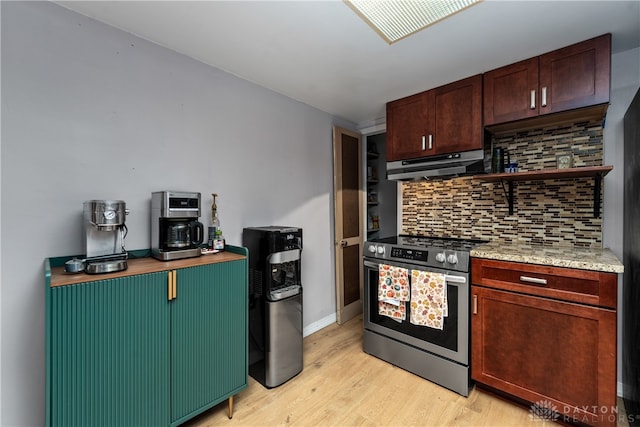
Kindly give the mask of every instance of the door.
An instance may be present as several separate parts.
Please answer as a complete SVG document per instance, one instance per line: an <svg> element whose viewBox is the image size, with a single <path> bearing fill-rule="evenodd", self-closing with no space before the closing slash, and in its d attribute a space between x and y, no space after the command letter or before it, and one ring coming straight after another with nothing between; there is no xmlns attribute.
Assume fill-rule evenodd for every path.
<svg viewBox="0 0 640 427"><path fill-rule="evenodd" d="M609 102L611 68L610 63L611 58L610 47L611 40L610 33L606 35L551 52L540 57L540 69L539 73L540 85L540 114L546 114L605 103Z"/></svg>
<svg viewBox="0 0 640 427"><path fill-rule="evenodd" d="M536 57L484 73L484 125L487 126L537 116L539 103L538 86L538 57Z"/></svg>
<svg viewBox="0 0 640 427"><path fill-rule="evenodd" d="M303 367L303 326L302 291L298 294L282 300L273 302L265 301L268 319L266 332L268 336L267 340L269 348L265 364L265 383L267 387L276 387L289 380L302 371Z"/></svg>
<svg viewBox="0 0 640 427"><path fill-rule="evenodd" d="M616 378L615 374L616 354L615 342L616 332L616 312L612 310L491 289L472 285L473 304L472 325L472 379L531 402L547 401L557 407L559 412L593 425L615 425L615 416L612 424L608 418L616 404Z"/></svg>
<svg viewBox="0 0 640 427"><path fill-rule="evenodd" d="M203 410L228 398L247 386L247 344L247 291L245 271L246 263L238 260L180 269L176 270L174 298L171 302L171 425L180 424Z"/></svg>
<svg viewBox="0 0 640 427"><path fill-rule="evenodd" d="M387 161L396 161L423 157L434 154L430 150L426 134L428 103L427 92L424 92L414 95L394 101L388 103L386 108L387 114ZM433 142L430 143L432 148Z"/></svg>
<svg viewBox="0 0 640 427"><path fill-rule="evenodd" d="M49 398L47 426L102 426L131 425L134 419L138 425L160 426L169 424L170 412L169 350L170 342L169 330L170 314L167 299L166 273L158 272L102 280L74 285L54 287L50 291L50 335L48 339Z"/></svg>
<svg viewBox="0 0 640 427"><path fill-rule="evenodd" d="M351 319L362 312L362 252L363 240L362 236L363 228L361 223L363 212L362 157L361 135L338 127L334 127L334 205L335 233L336 297L336 303L337 323L341 324Z"/></svg>
<svg viewBox="0 0 640 427"><path fill-rule="evenodd" d="M379 276L379 263L368 260L364 260L364 329L369 330L399 341L468 366L469 358L469 290L468 275L463 273L458 276L447 276L447 313L441 330L425 326L414 325L410 321L409 315L412 310L410 306L406 309L407 318L401 321L379 314L378 284ZM414 265L394 262L388 265L410 269L421 268ZM446 274L447 270L429 268L428 272Z"/></svg>
<svg viewBox="0 0 640 427"><path fill-rule="evenodd" d="M432 134L433 151L429 154L443 154L483 149L482 106L482 75L477 75L435 89L429 92L431 101L428 105L433 106L429 111L429 128L428 137Z"/></svg>

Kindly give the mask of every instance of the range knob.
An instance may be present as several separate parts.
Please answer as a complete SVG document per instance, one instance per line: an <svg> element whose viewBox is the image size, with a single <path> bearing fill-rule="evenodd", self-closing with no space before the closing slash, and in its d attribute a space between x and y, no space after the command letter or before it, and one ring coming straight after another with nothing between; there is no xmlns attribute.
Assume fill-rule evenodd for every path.
<svg viewBox="0 0 640 427"><path fill-rule="evenodd" d="M451 264L456 264L458 261L456 254L451 254L447 256L447 262Z"/></svg>
<svg viewBox="0 0 640 427"><path fill-rule="evenodd" d="M373 254L377 253L376 252L376 246L372 244L370 245L369 245L367 249L369 250L367 251Z"/></svg>
<svg viewBox="0 0 640 427"><path fill-rule="evenodd" d="M384 245L383 247L382 245L377 247L377 252L379 255L383 255L385 251Z"/></svg>
<svg viewBox="0 0 640 427"><path fill-rule="evenodd" d="M438 253L435 258L436 258L436 261L439 262L444 263L446 259L445 256L444 252L440 253Z"/></svg>

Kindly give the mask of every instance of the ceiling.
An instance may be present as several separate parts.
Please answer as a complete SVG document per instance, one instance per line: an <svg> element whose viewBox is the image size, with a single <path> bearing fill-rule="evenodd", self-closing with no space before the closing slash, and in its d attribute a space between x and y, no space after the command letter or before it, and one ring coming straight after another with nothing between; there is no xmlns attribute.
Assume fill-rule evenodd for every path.
<svg viewBox="0 0 640 427"><path fill-rule="evenodd" d="M163 46L364 127L384 121L386 102L442 85L606 33L612 33L612 52L617 53L640 46L640 1L532 1L486 0L390 46L340 0L254 1L211 1L57 1L58 4Z"/></svg>

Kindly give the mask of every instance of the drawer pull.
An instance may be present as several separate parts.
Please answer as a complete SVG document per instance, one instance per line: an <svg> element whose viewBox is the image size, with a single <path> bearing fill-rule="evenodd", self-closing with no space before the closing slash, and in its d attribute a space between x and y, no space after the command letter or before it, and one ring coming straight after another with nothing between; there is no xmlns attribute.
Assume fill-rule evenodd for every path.
<svg viewBox="0 0 640 427"><path fill-rule="evenodd" d="M478 299L477 295L474 294L473 296L473 300L472 305L473 305L472 310L472 312L474 315L477 314L478 308Z"/></svg>
<svg viewBox="0 0 640 427"><path fill-rule="evenodd" d="M525 282L527 282L537 284L546 285L548 280L539 278L525 276L520 276L520 281Z"/></svg>

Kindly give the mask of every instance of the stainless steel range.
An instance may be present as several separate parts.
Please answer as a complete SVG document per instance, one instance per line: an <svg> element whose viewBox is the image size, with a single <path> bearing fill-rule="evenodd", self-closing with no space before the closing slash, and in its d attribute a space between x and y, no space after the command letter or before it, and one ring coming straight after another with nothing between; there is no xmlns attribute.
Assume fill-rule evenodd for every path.
<svg viewBox="0 0 640 427"><path fill-rule="evenodd" d="M477 240L401 235L393 237L366 241L364 248L364 325L363 347L366 352L463 395L468 396L470 389L470 357L469 353L470 325L470 250L484 241ZM430 322L428 327L415 320L419 313L412 315L411 310L423 309L417 296L417 276L421 280L425 275L444 282L444 316L435 328ZM383 301L384 295L379 298L379 272L381 268L405 274L409 277L411 297L406 301ZM395 312L405 311L406 318L395 318L381 308L381 302L394 303Z"/></svg>

